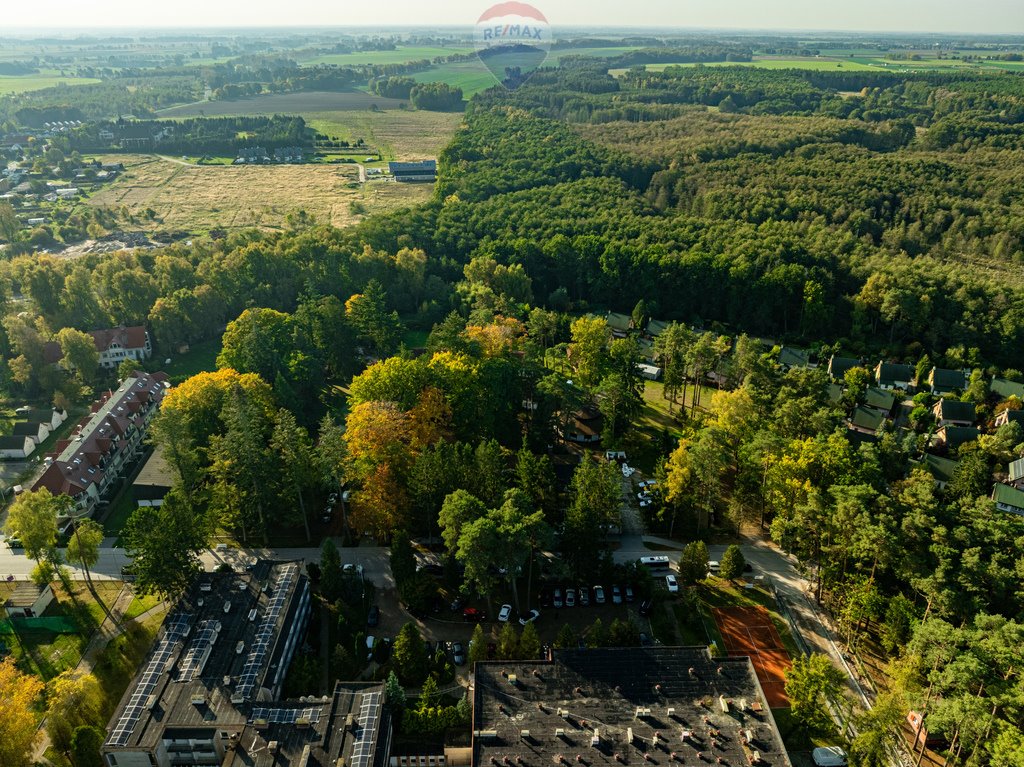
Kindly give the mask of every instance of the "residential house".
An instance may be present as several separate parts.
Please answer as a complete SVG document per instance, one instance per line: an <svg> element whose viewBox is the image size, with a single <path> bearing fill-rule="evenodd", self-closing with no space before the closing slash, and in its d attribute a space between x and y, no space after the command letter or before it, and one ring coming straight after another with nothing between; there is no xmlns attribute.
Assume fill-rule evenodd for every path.
<svg viewBox="0 0 1024 767"><path fill-rule="evenodd" d="M132 485L132 493L138 506L161 506L165 497L170 491L174 483L174 475L165 457L162 446L157 446L141 468Z"/></svg>
<svg viewBox="0 0 1024 767"><path fill-rule="evenodd" d="M389 171L398 182L435 182L437 173L437 164L435 159L410 162L388 162Z"/></svg>
<svg viewBox="0 0 1024 767"><path fill-rule="evenodd" d="M588 407L575 412L570 420L564 439L573 442L583 444L590 444L600 442L601 436L602 418L600 412L595 408Z"/></svg>
<svg viewBox="0 0 1024 767"><path fill-rule="evenodd" d="M810 353L806 350L784 346L779 350L778 360L778 364L786 370L796 367L803 368L810 367Z"/></svg>
<svg viewBox="0 0 1024 767"><path fill-rule="evenodd" d="M152 347L149 335L144 326L118 327L90 332L99 355L100 368L115 369L125 360L143 361L150 358L152 354ZM43 353L45 361L52 364L59 362L63 357L63 352L59 344L51 341L44 344Z"/></svg>
<svg viewBox="0 0 1024 767"><path fill-rule="evenodd" d="M47 425L51 433L67 420L68 415L65 410L58 408L52 409L29 409L18 414L20 419L32 422L39 422Z"/></svg>
<svg viewBox="0 0 1024 767"><path fill-rule="evenodd" d="M976 411L973 403L950 399L941 398L934 406L932 411L936 419L938 426L972 426L976 420Z"/></svg>
<svg viewBox="0 0 1024 767"><path fill-rule="evenodd" d="M30 438L36 446L42 443L50 434L50 430L47 424L35 422L20 422L14 424L12 432L13 436L25 436Z"/></svg>
<svg viewBox="0 0 1024 767"><path fill-rule="evenodd" d="M936 485L939 489L944 489L951 480L959 463L955 460L926 453L925 453L919 465L930 473L935 481Z"/></svg>
<svg viewBox="0 0 1024 767"><path fill-rule="evenodd" d="M884 389L900 389L906 391L912 390L916 385L916 376L915 367L910 365L880 361L875 369L875 379L878 386Z"/></svg>
<svg viewBox="0 0 1024 767"><path fill-rule="evenodd" d="M950 425L940 427L935 433L933 437L933 444L944 446L950 450L954 450L966 443L976 440L981 434L980 430L972 426L962 426Z"/></svg>
<svg viewBox="0 0 1024 767"><path fill-rule="evenodd" d="M995 483L991 497L995 504L997 509L1019 515L1024 516L1024 492L1018 489L1002 483Z"/></svg>
<svg viewBox="0 0 1024 767"><path fill-rule="evenodd" d="M990 392L1001 400L1004 400L1012 396L1024 402L1024 383L1015 382L1003 378L993 377L990 386Z"/></svg>
<svg viewBox="0 0 1024 767"><path fill-rule="evenodd" d="M828 373L833 380L843 380L846 372L850 369L856 367L861 366L861 361L857 359L840 357L833 355L830 359L828 365Z"/></svg>
<svg viewBox="0 0 1024 767"><path fill-rule="evenodd" d="M607 324L615 337L619 338L623 338L632 327L632 318L628 315L612 312L608 312L605 318Z"/></svg>
<svg viewBox="0 0 1024 767"><path fill-rule="evenodd" d="M654 365L641 363L636 366L637 371L640 373L641 377L647 380L656 381L660 380L662 373L662 368Z"/></svg>
<svg viewBox="0 0 1024 767"><path fill-rule="evenodd" d="M1024 490L1024 457L1011 462L1008 468L1008 483L1019 490Z"/></svg>
<svg viewBox="0 0 1024 767"><path fill-rule="evenodd" d="M1023 429L1024 427L1024 410L1011 410L1007 409L1002 411L996 416L995 425L997 428L1012 422L1019 423Z"/></svg>
<svg viewBox="0 0 1024 767"><path fill-rule="evenodd" d="M862 434L877 435L883 426L886 420L885 414L876 409L864 406L859 406L854 411L848 422L849 429Z"/></svg>
<svg viewBox="0 0 1024 767"><path fill-rule="evenodd" d="M11 618L29 618L42 616L47 608L53 602L54 596L50 583L39 585L31 581L27 581L19 584L4 603L4 607Z"/></svg>
<svg viewBox="0 0 1024 767"><path fill-rule="evenodd" d="M653 339L658 337L665 331L669 324L668 322L660 320L650 319L646 327L646 335Z"/></svg>
<svg viewBox="0 0 1024 767"><path fill-rule="evenodd" d="M13 459L24 459L30 456L36 450L36 443L28 436L6 435L0 437L0 458Z"/></svg>
<svg viewBox="0 0 1024 767"><path fill-rule="evenodd" d="M165 394L167 376L162 373L147 374L137 371L122 383L115 392L109 392L93 404L90 415L84 419L70 439L58 441L53 461L34 484L33 491L45 487L54 495L69 495L76 503L70 517L89 516L130 464L141 455L145 436Z"/></svg>
<svg viewBox="0 0 1024 767"><path fill-rule="evenodd" d="M865 392L864 406L874 409L889 417L896 402L896 397L890 390L886 390L879 387L869 387Z"/></svg>
<svg viewBox="0 0 1024 767"><path fill-rule="evenodd" d="M966 386L966 377L963 370L942 369L937 367L933 367L930 372L927 380L931 393L937 395L947 394L957 391L962 391Z"/></svg>

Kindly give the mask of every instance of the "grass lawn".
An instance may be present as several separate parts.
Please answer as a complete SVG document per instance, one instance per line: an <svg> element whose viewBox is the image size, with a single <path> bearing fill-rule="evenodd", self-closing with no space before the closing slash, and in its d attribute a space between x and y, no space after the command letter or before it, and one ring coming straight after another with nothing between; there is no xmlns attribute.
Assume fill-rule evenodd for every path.
<svg viewBox="0 0 1024 767"><path fill-rule="evenodd" d="M160 605L162 600L158 597L153 595L136 595L122 617L126 620L131 620L146 612L151 609Z"/></svg>
<svg viewBox="0 0 1024 767"><path fill-rule="evenodd" d="M120 534L128 519L137 506L131 490L131 484L126 482L119 493L115 497L107 510L103 520L105 536L118 538L114 545L121 545Z"/></svg>
<svg viewBox="0 0 1024 767"><path fill-rule="evenodd" d="M434 158L450 140L462 120L462 114L405 109L380 111L364 110L336 111L308 111L302 113L308 125L319 133L354 143L362 138L367 146L380 151L384 160L406 160ZM351 155L360 160L373 153L365 151ZM433 189L426 185L422 188Z"/></svg>
<svg viewBox="0 0 1024 767"><path fill-rule="evenodd" d="M222 347L222 338L218 336L207 340L192 344L188 352L171 357L172 362L168 365L156 365L164 372L168 374L172 385L176 385L197 374L216 370L216 358Z"/></svg>

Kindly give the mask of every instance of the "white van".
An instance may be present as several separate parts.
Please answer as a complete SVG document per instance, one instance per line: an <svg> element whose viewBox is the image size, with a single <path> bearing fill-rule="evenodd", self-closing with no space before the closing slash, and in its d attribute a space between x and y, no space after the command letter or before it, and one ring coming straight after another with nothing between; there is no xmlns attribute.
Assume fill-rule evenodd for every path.
<svg viewBox="0 0 1024 767"><path fill-rule="evenodd" d="M815 748L812 752L812 760L817 767L845 767L847 764L847 756L844 750L837 746Z"/></svg>

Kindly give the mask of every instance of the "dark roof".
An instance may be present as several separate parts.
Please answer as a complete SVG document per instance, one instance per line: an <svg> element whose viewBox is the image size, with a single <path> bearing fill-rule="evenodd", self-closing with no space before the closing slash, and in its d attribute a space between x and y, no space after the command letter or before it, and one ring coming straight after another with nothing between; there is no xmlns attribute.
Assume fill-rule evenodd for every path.
<svg viewBox="0 0 1024 767"><path fill-rule="evenodd" d="M632 322L632 318L628 315L609 311L605 318L608 325L612 330L623 332L630 329Z"/></svg>
<svg viewBox="0 0 1024 767"><path fill-rule="evenodd" d="M950 399L942 398L936 405L934 409L937 416L940 420L961 421L972 423L976 420L976 411L973 403Z"/></svg>
<svg viewBox="0 0 1024 767"><path fill-rule="evenodd" d="M173 471L165 457L163 447L157 446L141 468L133 483L133 490L138 498L138 491L142 488L159 489L168 490L173 486L175 477Z"/></svg>
<svg viewBox="0 0 1024 767"><path fill-rule="evenodd" d="M876 368L876 378L879 384L895 385L896 382L912 382L915 378L915 367L911 365L881 361Z"/></svg>
<svg viewBox="0 0 1024 767"><path fill-rule="evenodd" d="M668 327L669 323L661 320L651 319L648 323L646 329L647 334L653 337L657 337Z"/></svg>
<svg viewBox="0 0 1024 767"><path fill-rule="evenodd" d="M944 391L951 391L955 389L963 389L966 384L966 378L962 370L941 369L936 367L931 370L930 381L933 388Z"/></svg>
<svg viewBox="0 0 1024 767"><path fill-rule="evenodd" d="M436 160L422 160L420 161L393 161L389 162L389 169L391 173L424 172L436 172L437 164Z"/></svg>
<svg viewBox="0 0 1024 767"><path fill-rule="evenodd" d="M37 436L40 429L44 424L37 422L19 422L14 424L12 432L13 436ZM45 426L49 427L48 422Z"/></svg>
<svg viewBox="0 0 1024 767"><path fill-rule="evenodd" d="M895 395L886 390L874 387L869 387L865 393L865 406L889 413L896 401Z"/></svg>
<svg viewBox="0 0 1024 767"><path fill-rule="evenodd" d="M712 659L705 648L660 646L641 648L614 648L557 651L553 661L480 662L474 666L473 763L476 767L515 762L516 755L529 753L531 766L572 762L576 753L584 756L574 761L593 767L618 767L622 764L645 764L644 753L657 754L657 763L667 763L670 750L675 751L684 764L698 764L696 753L710 754L713 731L718 731L715 754L731 765L749 764L749 751L758 750L765 766L788 767L790 763L749 658ZM693 736L684 743L680 739L681 729L690 729ZM745 730L754 738L751 746L744 745ZM728 714L720 708L722 699L728 704Z"/></svg>
<svg viewBox="0 0 1024 767"><path fill-rule="evenodd" d="M843 385L836 383L830 383L828 386L828 399L834 404L840 402L843 394Z"/></svg>
<svg viewBox="0 0 1024 767"><path fill-rule="evenodd" d="M32 607L43 594L50 589L50 585L38 585L32 581L20 582L4 603L6 607L19 608Z"/></svg>
<svg viewBox="0 0 1024 767"><path fill-rule="evenodd" d="M1013 382L1003 378L993 377L990 386L990 391L995 394L1001 399L1005 399L1011 396L1017 397L1019 399L1024 400L1024 383Z"/></svg>
<svg viewBox="0 0 1024 767"><path fill-rule="evenodd" d="M959 463L958 461L926 453L925 453L921 462L923 467L931 473L935 480L945 483L950 481Z"/></svg>
<svg viewBox="0 0 1024 767"><path fill-rule="evenodd" d="M785 367L804 367L808 366L810 358L810 353L805 350L785 346L780 349L778 357L778 363Z"/></svg>
<svg viewBox="0 0 1024 767"><path fill-rule="evenodd" d="M263 689L273 691L278 670L272 663L288 634L284 629L304 630L294 610L301 601L308 606L308 586L297 562L259 561L246 573L207 573L168 613L154 645L110 720L104 750L155 748L168 729L243 729L253 716L255 707L272 698ZM265 635L266 646L257 653L257 634ZM152 700L152 705L139 708L136 702ZM237 642L243 642L241 653L236 651ZM226 602L232 605L227 613L223 609Z"/></svg>
<svg viewBox="0 0 1024 767"><path fill-rule="evenodd" d="M26 446L26 440L31 441L27 435L4 435L0 437L0 449L10 450L13 449L24 449Z"/></svg>
<svg viewBox="0 0 1024 767"><path fill-rule="evenodd" d="M860 366L861 363L859 359L839 357L834 355L829 359L828 372L833 379L842 379L846 371L852 368Z"/></svg>
<svg viewBox="0 0 1024 767"><path fill-rule="evenodd" d="M938 432L943 435L943 440L948 447L955 448L965 443L977 439L980 434L980 430L974 427L954 426L943 426Z"/></svg>
<svg viewBox="0 0 1024 767"><path fill-rule="evenodd" d="M855 409L851 418L851 423L855 426L875 432L877 432L885 422L885 415L874 408L870 408L865 406L860 406Z"/></svg>

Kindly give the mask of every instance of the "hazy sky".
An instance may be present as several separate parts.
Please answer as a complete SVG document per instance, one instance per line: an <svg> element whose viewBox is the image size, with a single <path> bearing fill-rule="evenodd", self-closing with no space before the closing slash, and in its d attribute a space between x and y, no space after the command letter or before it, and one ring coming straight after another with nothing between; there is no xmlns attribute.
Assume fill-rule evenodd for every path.
<svg viewBox="0 0 1024 767"><path fill-rule="evenodd" d="M527 0L545 14L557 33L558 26L637 26L894 31L1024 34L1024 0L776 0ZM149 26L200 27L289 25L293 26L404 25L470 25L494 0L286 0L48 0L42 4L4 0L0 14L0 36L6 27L108 28Z"/></svg>

